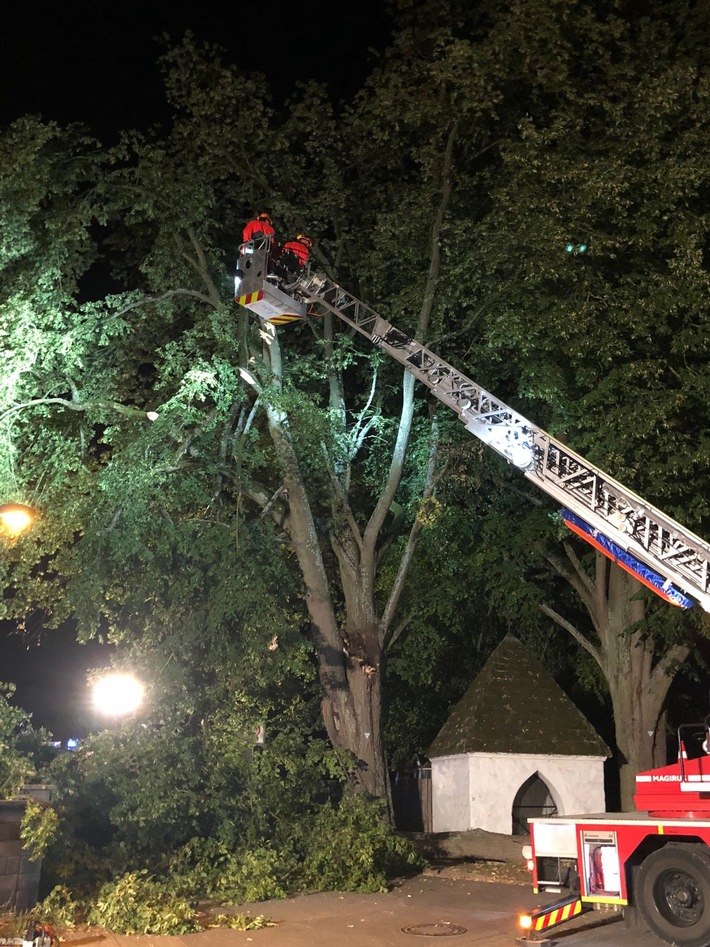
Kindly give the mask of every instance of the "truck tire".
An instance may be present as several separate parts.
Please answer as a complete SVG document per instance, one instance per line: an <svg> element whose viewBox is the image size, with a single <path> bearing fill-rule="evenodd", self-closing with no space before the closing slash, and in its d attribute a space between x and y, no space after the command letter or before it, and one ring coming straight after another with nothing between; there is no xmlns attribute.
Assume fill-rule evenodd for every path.
<svg viewBox="0 0 710 947"><path fill-rule="evenodd" d="M643 919L654 934L667 943L683 947L710 947L710 855L704 846L693 844L669 844L649 855L639 867L634 888L635 903Z"/></svg>

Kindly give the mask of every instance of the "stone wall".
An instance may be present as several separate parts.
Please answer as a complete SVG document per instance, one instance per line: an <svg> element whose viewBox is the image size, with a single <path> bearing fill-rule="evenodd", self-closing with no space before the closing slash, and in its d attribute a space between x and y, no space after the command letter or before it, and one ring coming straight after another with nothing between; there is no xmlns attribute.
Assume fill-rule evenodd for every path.
<svg viewBox="0 0 710 947"><path fill-rule="evenodd" d="M23 845L20 835L20 828L25 809L25 800L0 801L0 912L4 910L26 910L32 908L37 901L41 867L41 860L31 861L23 850Z"/></svg>

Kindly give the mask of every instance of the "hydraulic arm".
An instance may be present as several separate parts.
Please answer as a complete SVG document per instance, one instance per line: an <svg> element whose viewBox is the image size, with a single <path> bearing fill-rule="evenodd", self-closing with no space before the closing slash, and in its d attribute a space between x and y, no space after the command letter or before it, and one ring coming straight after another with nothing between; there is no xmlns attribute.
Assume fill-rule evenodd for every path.
<svg viewBox="0 0 710 947"><path fill-rule="evenodd" d="M685 607L691 604L688 595L710 613L710 545L567 447L413 339L407 336L346 290L321 274L304 275L284 289L289 303L280 310L292 319L301 318L306 306L321 305L391 355L460 417L466 429L508 460L565 508L562 515L569 526L669 601ZM237 291L237 301L258 312L268 299L271 289L266 277L268 250L256 252L249 276ZM642 567L629 568L624 562L626 553Z"/></svg>

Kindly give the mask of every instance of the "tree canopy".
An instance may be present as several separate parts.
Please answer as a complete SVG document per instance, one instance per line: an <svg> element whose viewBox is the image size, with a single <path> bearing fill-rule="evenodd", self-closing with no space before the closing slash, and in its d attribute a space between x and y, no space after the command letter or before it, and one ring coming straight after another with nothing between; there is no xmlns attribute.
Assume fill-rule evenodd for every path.
<svg viewBox="0 0 710 947"><path fill-rule="evenodd" d="M405 743L399 716L428 740L433 722L403 705L404 687L433 688L438 714L468 681L445 678L454 663L471 675L506 627L519 627L553 659L563 631L584 650L581 673L610 694L620 752L629 766L648 765L668 686L702 624L657 608L630 578L564 537L548 505L415 389L413 380L326 315L271 333L233 304L230 281L243 221L268 206L282 239L304 231L316 238L315 264L417 338L701 534L706 530L706 339L707 35L705 12L688 3L671 18L661 3L641 18L625 3L467 4L433 0L422 7L400 0L395 41L353 102L333 104L326 89L304 82L285 105L271 101L265 79L228 65L221 52L188 35L161 59L173 123L142 134L129 129L107 150L86 131L24 117L1 134L0 205L7 223L0 245L0 315L7 382L2 391L0 482L4 495L33 503L44 515L5 563L7 617L40 608L51 624L76 615L82 635L106 634L161 682L164 672L180 694L179 727L200 728L198 761L232 694L239 705L226 761L249 744L256 723L331 742L346 778L371 795L388 799L387 755ZM381 697L389 679L390 722L384 727Z"/></svg>

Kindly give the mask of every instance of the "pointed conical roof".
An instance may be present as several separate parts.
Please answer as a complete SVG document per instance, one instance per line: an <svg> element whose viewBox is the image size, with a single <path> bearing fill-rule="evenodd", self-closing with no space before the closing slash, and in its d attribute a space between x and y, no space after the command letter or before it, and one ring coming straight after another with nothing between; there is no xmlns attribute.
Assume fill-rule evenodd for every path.
<svg viewBox="0 0 710 947"><path fill-rule="evenodd" d="M552 678L540 662L512 635L508 634L492 654L434 740L428 752L429 758L474 752L493 753L522 753L543 755L610 756L609 749L577 707Z"/></svg>

